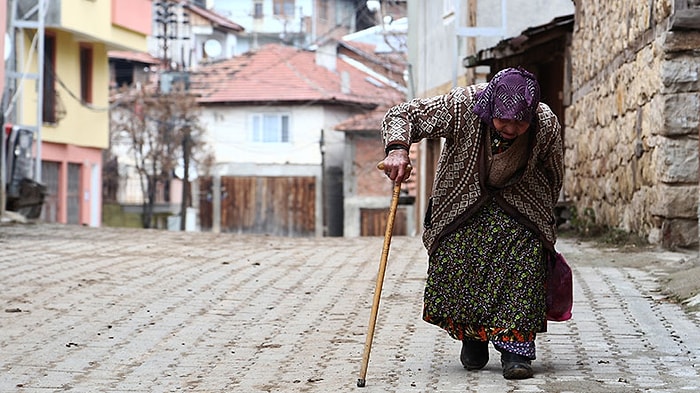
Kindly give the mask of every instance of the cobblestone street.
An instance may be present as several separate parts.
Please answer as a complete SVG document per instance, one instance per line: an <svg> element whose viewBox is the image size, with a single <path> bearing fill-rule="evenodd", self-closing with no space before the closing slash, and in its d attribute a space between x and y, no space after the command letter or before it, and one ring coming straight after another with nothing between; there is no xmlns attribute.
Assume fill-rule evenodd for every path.
<svg viewBox="0 0 700 393"><path fill-rule="evenodd" d="M538 359L533 363L535 378L521 381L503 380L497 352L491 347L491 360L482 372L464 371L459 361L460 344L439 329L420 320L427 257L419 238L397 237L393 238L365 388L356 387L383 238L289 238L78 227L42 224L0 225L0 392L341 392L695 392L700 391L700 331L697 316L665 298L659 283L664 269L630 267L624 260L647 260L649 266L681 266L687 254L666 252L621 253L562 238L557 246L574 268L575 303L573 320L550 324L548 333L537 336Z"/></svg>

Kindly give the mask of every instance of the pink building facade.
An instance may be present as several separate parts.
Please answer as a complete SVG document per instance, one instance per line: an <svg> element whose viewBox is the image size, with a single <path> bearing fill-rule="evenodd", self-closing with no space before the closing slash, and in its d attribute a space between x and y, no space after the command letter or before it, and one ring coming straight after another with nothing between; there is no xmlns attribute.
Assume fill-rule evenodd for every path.
<svg viewBox="0 0 700 393"><path fill-rule="evenodd" d="M101 201L102 183L101 171L102 167L102 150L67 144L50 143L44 142L42 146L42 181L50 190L43 207L42 219L51 222L97 226L101 224L102 205Z"/></svg>

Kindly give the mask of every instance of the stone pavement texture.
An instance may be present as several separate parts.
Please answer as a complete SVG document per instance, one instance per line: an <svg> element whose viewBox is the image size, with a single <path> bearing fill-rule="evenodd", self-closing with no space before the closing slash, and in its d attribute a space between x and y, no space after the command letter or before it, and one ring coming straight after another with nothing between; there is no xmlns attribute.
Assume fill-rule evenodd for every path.
<svg viewBox="0 0 700 393"><path fill-rule="evenodd" d="M484 370L468 373L458 362L460 345L441 330L420 320L427 257L418 237L393 238L365 386L358 389L357 384L383 238L294 238L93 228L40 224L0 225L0 392L537 392L700 392L700 333L697 316L666 298L658 285L664 269L629 267L623 259L648 259L653 267L683 264L683 253L619 253L563 238L557 245L573 266L575 277L574 319L564 323L550 323L548 333L538 336L538 359L534 362L535 378L522 381L503 380L496 350L491 349L491 360Z"/></svg>

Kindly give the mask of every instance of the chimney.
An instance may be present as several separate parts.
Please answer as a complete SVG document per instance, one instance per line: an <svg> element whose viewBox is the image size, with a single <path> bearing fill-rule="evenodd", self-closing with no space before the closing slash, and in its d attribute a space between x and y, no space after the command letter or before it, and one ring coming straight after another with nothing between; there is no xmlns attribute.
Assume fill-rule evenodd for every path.
<svg viewBox="0 0 700 393"><path fill-rule="evenodd" d="M341 79L341 93L346 94L350 94L351 92L351 87L350 74L346 71L344 71L340 73Z"/></svg>
<svg viewBox="0 0 700 393"><path fill-rule="evenodd" d="M336 41L330 40L325 43L320 44L316 50L315 59L316 64L324 67L331 71L336 72L337 50L337 46Z"/></svg>

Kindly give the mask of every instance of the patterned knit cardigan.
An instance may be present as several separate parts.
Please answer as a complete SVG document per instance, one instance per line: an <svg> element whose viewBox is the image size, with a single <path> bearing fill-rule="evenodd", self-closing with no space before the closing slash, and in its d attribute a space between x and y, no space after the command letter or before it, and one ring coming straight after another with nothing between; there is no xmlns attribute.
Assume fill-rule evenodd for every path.
<svg viewBox="0 0 700 393"><path fill-rule="evenodd" d="M486 185L488 161L486 134L478 116L472 112L476 93L486 87L486 83L465 87L454 88L447 94L425 99L414 99L391 108L385 115L382 126L382 135L385 147L391 144L401 144L407 146L426 138L444 138L445 142L438 164L432 193L424 220L423 242L430 255L435 250L441 237L453 231L461 225L487 202L492 199L517 220L537 233L547 249L552 251L556 240L556 220L554 214L554 207L558 199L563 180L563 149L560 125L556 116L546 104L540 103L537 113L537 128L528 130L530 155L525 170L515 175L515 181L500 189L491 189Z"/></svg>

